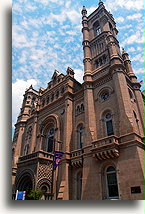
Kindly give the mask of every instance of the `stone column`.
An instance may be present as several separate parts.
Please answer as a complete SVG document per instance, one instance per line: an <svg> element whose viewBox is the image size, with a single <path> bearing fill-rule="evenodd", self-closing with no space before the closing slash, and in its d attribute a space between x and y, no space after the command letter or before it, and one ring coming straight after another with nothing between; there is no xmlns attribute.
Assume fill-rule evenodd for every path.
<svg viewBox="0 0 145 214"><path fill-rule="evenodd" d="M34 120L33 129L31 142L30 149L30 153L34 152L35 146L36 146L37 132L37 116L35 116Z"/></svg>
<svg viewBox="0 0 145 214"><path fill-rule="evenodd" d="M21 153L22 139L25 128L25 124L23 123L20 124L16 124L18 127L19 125L19 131L17 140L15 150L14 158L14 162L12 163L14 163L13 167L16 167L16 163L18 162L18 159L21 155Z"/></svg>

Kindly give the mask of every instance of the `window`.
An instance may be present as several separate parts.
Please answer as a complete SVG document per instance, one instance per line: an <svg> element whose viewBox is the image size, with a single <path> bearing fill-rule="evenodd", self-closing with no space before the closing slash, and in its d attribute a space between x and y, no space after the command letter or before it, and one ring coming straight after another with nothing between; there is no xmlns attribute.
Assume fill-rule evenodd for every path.
<svg viewBox="0 0 145 214"><path fill-rule="evenodd" d="M83 125L80 125L77 130L77 136L78 134L77 139L77 148L79 149L83 148L84 138L84 129Z"/></svg>
<svg viewBox="0 0 145 214"><path fill-rule="evenodd" d="M95 33L95 36L97 36L102 33L101 32L100 26L96 26L94 29Z"/></svg>
<svg viewBox="0 0 145 214"><path fill-rule="evenodd" d="M54 128L52 128L48 131L47 138L46 151L49 152L53 152L54 140Z"/></svg>
<svg viewBox="0 0 145 214"><path fill-rule="evenodd" d="M81 106L77 106L77 114L79 114L81 112L80 107Z"/></svg>
<svg viewBox="0 0 145 214"><path fill-rule="evenodd" d="M113 32L113 28L111 23L109 23L110 31Z"/></svg>
<svg viewBox="0 0 145 214"><path fill-rule="evenodd" d="M106 100L109 98L109 92L107 91L103 92L101 95L101 99L105 101Z"/></svg>
<svg viewBox="0 0 145 214"><path fill-rule="evenodd" d="M98 36L101 32L101 30L98 20L94 25L93 30L94 28L94 36Z"/></svg>
<svg viewBox="0 0 145 214"><path fill-rule="evenodd" d="M46 101L48 105L49 101L49 95L47 98L47 101Z"/></svg>
<svg viewBox="0 0 145 214"><path fill-rule="evenodd" d="M43 99L42 102L42 106L46 105L45 104L45 99Z"/></svg>
<svg viewBox="0 0 145 214"><path fill-rule="evenodd" d="M77 175L77 200L81 200L82 188L82 174L80 171Z"/></svg>
<svg viewBox="0 0 145 214"><path fill-rule="evenodd" d="M128 88L130 99L133 99L133 94L131 90L129 89Z"/></svg>
<svg viewBox="0 0 145 214"><path fill-rule="evenodd" d="M54 99L54 94L52 94L51 99L52 102Z"/></svg>
<svg viewBox="0 0 145 214"><path fill-rule="evenodd" d="M61 90L61 95L63 95L64 91L64 86Z"/></svg>
<svg viewBox="0 0 145 214"><path fill-rule="evenodd" d="M81 112L84 112L84 104L81 104Z"/></svg>
<svg viewBox="0 0 145 214"><path fill-rule="evenodd" d="M105 116L105 119L104 117L106 128L107 136L114 135L113 124L112 120L112 116L111 113L107 113Z"/></svg>
<svg viewBox="0 0 145 214"><path fill-rule="evenodd" d="M31 102L31 103L33 106L36 99L36 97L34 95Z"/></svg>
<svg viewBox="0 0 145 214"><path fill-rule="evenodd" d="M116 171L114 167L113 166L109 166L106 170L106 174L107 190L107 194L108 198L118 198L119 194L118 193L118 187L117 180Z"/></svg>
<svg viewBox="0 0 145 214"><path fill-rule="evenodd" d="M60 97L59 96L59 91L57 91L56 94L56 98Z"/></svg>
<svg viewBox="0 0 145 214"><path fill-rule="evenodd" d="M27 145L29 144L25 145L24 150L24 156L28 154L29 150L29 145Z"/></svg>

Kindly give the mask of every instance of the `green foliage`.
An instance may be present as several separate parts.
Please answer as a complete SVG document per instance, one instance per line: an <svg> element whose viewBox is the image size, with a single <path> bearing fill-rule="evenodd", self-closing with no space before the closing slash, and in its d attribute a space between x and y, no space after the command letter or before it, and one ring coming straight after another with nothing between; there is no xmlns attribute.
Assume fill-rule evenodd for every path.
<svg viewBox="0 0 145 214"><path fill-rule="evenodd" d="M28 200L39 200L43 194L43 191L41 190L31 190L28 194L27 196Z"/></svg>

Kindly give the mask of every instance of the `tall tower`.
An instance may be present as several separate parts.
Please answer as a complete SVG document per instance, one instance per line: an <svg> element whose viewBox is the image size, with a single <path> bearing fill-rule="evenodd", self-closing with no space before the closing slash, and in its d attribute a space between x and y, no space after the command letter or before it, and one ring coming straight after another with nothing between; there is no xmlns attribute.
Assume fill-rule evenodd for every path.
<svg viewBox="0 0 145 214"><path fill-rule="evenodd" d="M94 12L87 16L87 11L84 6L82 10L82 27L83 39L84 61L84 85L85 123L85 142L84 153L92 154L95 160L92 160L91 156L84 155L83 165L82 194L82 199L98 199L109 198L109 191L105 185L104 176L107 165L111 165L122 174L121 176L117 175L118 182L120 183L116 191L119 199L127 199L127 193L130 199L135 199L135 195L132 194L130 189L134 188L133 186L137 185L143 192L143 139L144 135L143 130L143 100L139 84L132 68L128 53L123 49L121 54L119 43L117 39L118 30L117 30L115 21L111 13L107 11L102 1L100 0L98 7ZM129 169L134 164L134 168L128 178L123 176L123 171L126 171L126 165ZM123 179L128 187L128 192L125 192L123 185ZM134 175L135 169L138 170L138 176L137 181ZM94 186L99 189L94 192ZM139 198L142 198L143 194L139 194ZM88 149L91 144L92 148ZM102 182L102 186L98 185Z"/></svg>

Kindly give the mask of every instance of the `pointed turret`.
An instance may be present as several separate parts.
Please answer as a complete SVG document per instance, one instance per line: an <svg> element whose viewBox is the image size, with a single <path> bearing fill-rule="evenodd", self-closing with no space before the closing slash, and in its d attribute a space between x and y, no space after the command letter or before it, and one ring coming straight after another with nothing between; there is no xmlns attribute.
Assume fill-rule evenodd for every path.
<svg viewBox="0 0 145 214"><path fill-rule="evenodd" d="M104 4L102 0L99 0L98 6L99 5L100 6L104 6Z"/></svg>
<svg viewBox="0 0 145 214"><path fill-rule="evenodd" d="M131 62L129 56L129 54L124 50L126 49L122 48L122 56L124 63L126 69L129 76L132 81L133 82L137 82L137 78L134 73L132 67Z"/></svg>
<svg viewBox="0 0 145 214"><path fill-rule="evenodd" d="M89 41L89 34L88 19L86 15L87 15L87 11L85 7L86 6L83 6L82 13L82 26L83 26L82 30L83 36L83 43L84 57L84 61L83 59L84 65L84 81L91 81L91 77L90 76L92 71L91 58L90 42Z"/></svg>

